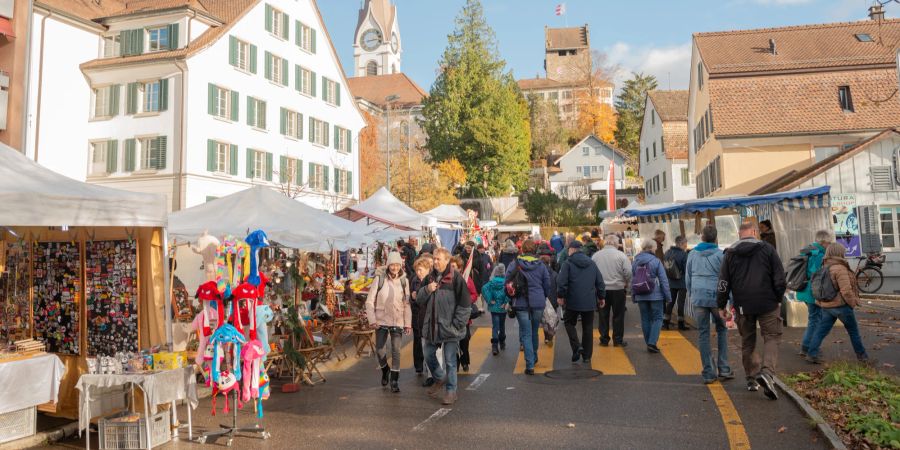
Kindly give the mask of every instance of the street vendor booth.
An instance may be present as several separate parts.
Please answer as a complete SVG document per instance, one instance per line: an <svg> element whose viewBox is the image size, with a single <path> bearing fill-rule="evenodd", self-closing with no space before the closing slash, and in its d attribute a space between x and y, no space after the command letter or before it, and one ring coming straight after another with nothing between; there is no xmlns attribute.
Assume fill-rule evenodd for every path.
<svg viewBox="0 0 900 450"><path fill-rule="evenodd" d="M689 245L697 243L703 226L714 222L719 230L719 244L723 249L738 240L737 229L743 220L763 221L771 220L777 244L777 253L785 264L804 247L813 241L817 230L831 230L830 189L829 185L814 188L762 195L718 197L658 205L649 205L626 209L622 217L637 219L640 235L645 239L651 239L656 229L666 231L666 248L673 244L675 236L682 235L688 238ZM805 307L801 313L793 314L794 302L788 302L786 308L786 318L790 326L805 326Z"/></svg>
<svg viewBox="0 0 900 450"><path fill-rule="evenodd" d="M0 272L0 351L16 341L34 339L49 354L59 358L61 367L46 366L58 372L56 376L24 370L0 370L0 417L6 404L19 402L38 378L47 384L58 383L58 395L53 385L52 403L41 407L63 417L74 418L78 416L78 393L75 386L81 375L88 372L88 358L136 352L144 348L167 343L165 280L166 266L163 262L165 242L166 201L164 196L128 192L79 182L46 169L5 145L0 145ZM0 353L0 366L16 362L5 363Z"/></svg>
<svg viewBox="0 0 900 450"><path fill-rule="evenodd" d="M428 217L416 211L398 199L383 186L371 196L359 204L347 207L333 214L349 221L355 222L365 219L367 223L380 222L402 230L419 231L428 224Z"/></svg>

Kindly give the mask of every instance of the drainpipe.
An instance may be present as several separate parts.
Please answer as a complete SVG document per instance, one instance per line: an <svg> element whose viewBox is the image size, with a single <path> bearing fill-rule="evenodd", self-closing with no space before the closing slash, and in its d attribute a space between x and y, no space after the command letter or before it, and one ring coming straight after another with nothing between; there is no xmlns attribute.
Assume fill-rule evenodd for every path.
<svg viewBox="0 0 900 450"><path fill-rule="evenodd" d="M179 110L181 114L180 123L180 150L176 165L173 159L173 211L177 211L183 209L186 203L186 199L184 194L186 182L186 141L187 137L186 124L187 120L186 107L186 100L188 68L185 61L177 61L176 64L181 74L181 95L179 101ZM196 12L192 10L192 15L188 19L186 39L186 48L190 46L191 37L192 23L196 16Z"/></svg>
<svg viewBox="0 0 900 450"><path fill-rule="evenodd" d="M40 36L38 72L36 110L35 119L36 121L35 132L34 161L38 162L40 136L41 120L43 76L45 35L46 25L46 20L52 16L52 11L47 11L47 15L42 18L41 23L41 32Z"/></svg>
<svg viewBox="0 0 900 450"><path fill-rule="evenodd" d="M27 156L28 120L29 107L28 109L31 87L30 81L31 77L31 62L32 48L31 44L33 31L34 9L33 1L29 1L29 9L27 17L28 23L28 29L26 37L26 47L24 62L26 68L25 73L25 91L23 99L22 118L21 152Z"/></svg>

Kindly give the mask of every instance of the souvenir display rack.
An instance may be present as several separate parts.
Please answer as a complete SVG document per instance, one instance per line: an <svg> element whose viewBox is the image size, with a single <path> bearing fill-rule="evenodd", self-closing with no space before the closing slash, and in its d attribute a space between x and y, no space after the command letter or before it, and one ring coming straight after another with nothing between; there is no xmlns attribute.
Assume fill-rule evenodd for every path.
<svg viewBox="0 0 900 450"><path fill-rule="evenodd" d="M44 341L49 351L54 353L76 355L80 354L80 335L81 331L80 320L81 248L77 242L39 242L34 244L34 257L32 261L33 317L35 337Z"/></svg>
<svg viewBox="0 0 900 450"><path fill-rule="evenodd" d="M137 303L138 299L138 287L137 264L138 258L136 241L130 240L119 240L115 241L86 241L85 270L85 291L87 311L87 329L88 355L112 356L119 352L128 353L135 353L139 351L139 336Z"/></svg>

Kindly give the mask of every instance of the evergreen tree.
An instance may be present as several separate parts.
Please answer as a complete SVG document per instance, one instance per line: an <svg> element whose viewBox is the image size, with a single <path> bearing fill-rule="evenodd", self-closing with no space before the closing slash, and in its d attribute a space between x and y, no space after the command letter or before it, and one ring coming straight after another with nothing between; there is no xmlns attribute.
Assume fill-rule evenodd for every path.
<svg viewBox="0 0 900 450"><path fill-rule="evenodd" d="M478 192L484 195L508 195L511 188L524 188L528 179L530 147L529 113L527 105L513 77L505 68L505 63L499 56L494 33L484 18L482 5L479 0L468 0L455 20L456 28L448 37L448 44L439 63L441 72L434 83L429 96L424 102L422 125L428 136L427 147L433 160L439 162L451 159L457 159L465 169L471 192Z"/></svg>
<svg viewBox="0 0 900 450"><path fill-rule="evenodd" d="M647 92L657 88L657 79L652 75L645 75L641 73L633 74L631 79L625 81L623 88L616 98L615 104L618 115L615 136L618 147L628 153L632 163L637 162L639 155L640 135Z"/></svg>

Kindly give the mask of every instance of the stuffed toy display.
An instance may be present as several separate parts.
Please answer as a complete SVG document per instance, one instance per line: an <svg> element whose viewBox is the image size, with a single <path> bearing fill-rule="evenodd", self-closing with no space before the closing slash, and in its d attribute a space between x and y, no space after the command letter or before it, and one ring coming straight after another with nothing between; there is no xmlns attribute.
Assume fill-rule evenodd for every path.
<svg viewBox="0 0 900 450"><path fill-rule="evenodd" d="M218 239L204 231L204 234L198 238L196 246L191 246L192 251L202 256L203 268L206 281L216 281L216 265L217 249L221 244Z"/></svg>
<svg viewBox="0 0 900 450"><path fill-rule="evenodd" d="M197 355L194 360L199 366L203 367L203 362L211 360L212 349L208 347L208 342L212 332L210 316L223 310L218 306L221 302L221 296L214 281L208 281L200 286L197 291L196 296L201 305L201 310L192 322L192 328L196 330L198 334L198 343ZM221 315L216 323L217 325L222 323L222 317Z"/></svg>
<svg viewBox="0 0 900 450"><path fill-rule="evenodd" d="M224 240L217 249L216 268L216 280L219 292L226 298L230 297L230 292L233 287L239 285L249 271L250 265L250 247L244 242L229 235Z"/></svg>
<svg viewBox="0 0 900 450"><path fill-rule="evenodd" d="M246 278L247 282L255 286L260 286L260 275L258 267L259 255L259 251L261 248L268 247L269 243L266 234L261 230L255 230L246 237L245 242L250 248L250 264L248 274Z"/></svg>

